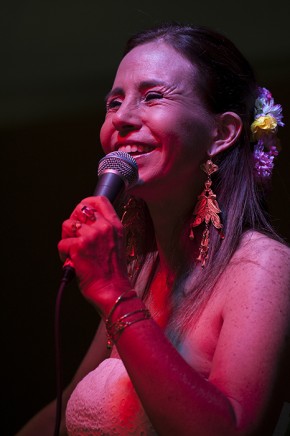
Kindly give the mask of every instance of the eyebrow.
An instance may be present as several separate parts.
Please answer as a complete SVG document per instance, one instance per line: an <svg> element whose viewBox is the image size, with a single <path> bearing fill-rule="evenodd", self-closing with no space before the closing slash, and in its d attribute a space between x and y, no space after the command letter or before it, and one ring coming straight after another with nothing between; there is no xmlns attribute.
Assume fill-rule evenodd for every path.
<svg viewBox="0 0 290 436"><path fill-rule="evenodd" d="M143 81L139 84L138 88L140 91L144 91L146 89L151 88L157 86L163 86L166 84L162 81L154 80L145 80L147 81ZM118 96L123 96L126 94L125 93L124 89L120 87L117 87L113 89L106 95L105 100L106 103L111 97Z"/></svg>
<svg viewBox="0 0 290 436"><path fill-rule="evenodd" d="M120 95L123 96L125 94L123 88L119 87L112 89L105 97L105 102L107 102L109 98L113 97L114 96Z"/></svg>

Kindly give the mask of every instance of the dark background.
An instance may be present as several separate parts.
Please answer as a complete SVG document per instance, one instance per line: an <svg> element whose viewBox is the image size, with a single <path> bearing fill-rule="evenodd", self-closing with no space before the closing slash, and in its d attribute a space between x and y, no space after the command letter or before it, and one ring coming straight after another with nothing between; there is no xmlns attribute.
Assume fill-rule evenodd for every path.
<svg viewBox="0 0 290 436"><path fill-rule="evenodd" d="M2 182L2 214L1 235L3 242L1 293L2 306L1 389L4 410L1 426L1 434L11 436L41 407L55 396L54 336L53 331L55 303L61 270L56 247L60 237L61 223L82 198L91 194L95 186L98 160L102 155L99 143L99 130L104 114L104 97L110 87L126 39L133 33L163 20L179 20L210 26L231 38L255 67L260 84L269 88L277 101L283 105L286 125L280 133L283 150L275 169L270 207L275 226L284 238L289 241L290 180L289 171L290 145L289 121L290 101L289 81L290 61L290 41L288 0L256 2L247 0L240 3L229 1L186 1L170 2L163 0L133 1L111 0L105 1L71 0L10 1L0 7L0 46L1 50L0 81L1 103L0 118L1 150L5 152L1 170ZM81 297L73 282L65 292L62 304L63 365L65 383L69 380L91 339L98 321L95 311Z"/></svg>

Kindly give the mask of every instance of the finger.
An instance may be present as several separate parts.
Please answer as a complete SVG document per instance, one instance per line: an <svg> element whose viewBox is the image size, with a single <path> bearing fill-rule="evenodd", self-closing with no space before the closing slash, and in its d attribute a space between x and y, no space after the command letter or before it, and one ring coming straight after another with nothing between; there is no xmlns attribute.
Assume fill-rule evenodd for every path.
<svg viewBox="0 0 290 436"><path fill-rule="evenodd" d="M96 216L96 211L94 207L89 204L86 200L83 200L82 202L78 204L72 213L70 217L72 219L78 220L84 223L88 223L95 222L97 217Z"/></svg>
<svg viewBox="0 0 290 436"><path fill-rule="evenodd" d="M122 228L122 225L118 216L113 206L109 200L106 197L102 196L97 196L95 197L90 197L85 200L91 206L95 209L97 217L102 216L108 221L115 226L118 227Z"/></svg>
<svg viewBox="0 0 290 436"><path fill-rule="evenodd" d="M115 222L120 220L112 204L106 197L102 196L91 196L93 197L88 197L84 199L79 203L71 214L70 218L79 220L82 222L87 222L88 218L92 217L93 215L97 218L98 213L102 214L107 220ZM95 222L94 218L92 218L91 222Z"/></svg>
<svg viewBox="0 0 290 436"><path fill-rule="evenodd" d="M68 218L62 225L62 238L75 238L79 236L80 229L81 229L83 225L79 220L69 219Z"/></svg>
<svg viewBox="0 0 290 436"><path fill-rule="evenodd" d="M96 215L95 213L96 211L97 210L92 207L87 205L84 205L81 209L81 211L83 215L85 218L85 222L87 222L87 220L92 222L96 221Z"/></svg>
<svg viewBox="0 0 290 436"><path fill-rule="evenodd" d="M73 240L70 238L66 238L68 239L62 239L58 244L58 250L61 261L65 263L66 259L70 258L70 253L72 246L72 244L74 244Z"/></svg>

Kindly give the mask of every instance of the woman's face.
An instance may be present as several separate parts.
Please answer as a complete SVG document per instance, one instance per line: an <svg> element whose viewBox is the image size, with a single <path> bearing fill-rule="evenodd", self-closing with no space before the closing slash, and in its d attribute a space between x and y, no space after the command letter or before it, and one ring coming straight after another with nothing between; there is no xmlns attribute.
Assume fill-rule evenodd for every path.
<svg viewBox="0 0 290 436"><path fill-rule="evenodd" d="M101 143L106 154L116 150L128 152L136 159L139 170L139 182L130 192L145 199L149 197L162 198L166 192L170 195L181 193L185 194L195 183L197 179L202 180L200 165L205 160L207 151L211 145L214 125L214 118L206 109L197 91L197 69L186 59L170 46L160 41L145 44L137 47L128 53L120 63L112 89L107 98L107 114L100 133Z"/></svg>

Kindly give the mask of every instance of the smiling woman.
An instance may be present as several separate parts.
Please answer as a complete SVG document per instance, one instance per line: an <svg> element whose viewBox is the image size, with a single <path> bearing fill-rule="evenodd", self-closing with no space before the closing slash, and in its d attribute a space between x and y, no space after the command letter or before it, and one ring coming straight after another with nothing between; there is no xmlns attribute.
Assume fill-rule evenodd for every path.
<svg viewBox="0 0 290 436"><path fill-rule="evenodd" d="M117 149L133 153L139 167L139 184L133 188L132 194L141 195L140 186L147 192L146 201L162 198L165 202L166 192L170 200L175 189L177 198L181 196L191 206L192 200L200 189L200 165L205 159L208 152L213 154L214 150L209 148L217 146L211 142L217 126L215 118L206 108L198 93L194 78L197 74L196 68L183 56L177 53L175 49L162 42L150 42L137 47L128 53L120 64L111 93L107 100L107 115L101 131L101 142L106 153ZM193 181L192 186L188 186L189 179Z"/></svg>
<svg viewBox="0 0 290 436"><path fill-rule="evenodd" d="M173 23L145 31L130 39L106 102L107 114L99 136L105 153L124 151L135 157L139 171L139 179L119 201L124 210L118 214L106 198L100 196L83 199L64 223L59 249L62 260L70 258L74 264L81 292L103 318L94 339L72 381L63 393L63 417L60 434L79 435L227 435L271 435L283 403L286 385L283 381L289 331L290 250L272 228L264 207L266 190L277 153L277 128L283 125L281 107L275 104L270 91L258 87L251 67L231 42L221 35L205 28ZM51 436L55 406L54 401L40 412L19 432L19 436L38 434Z"/></svg>

